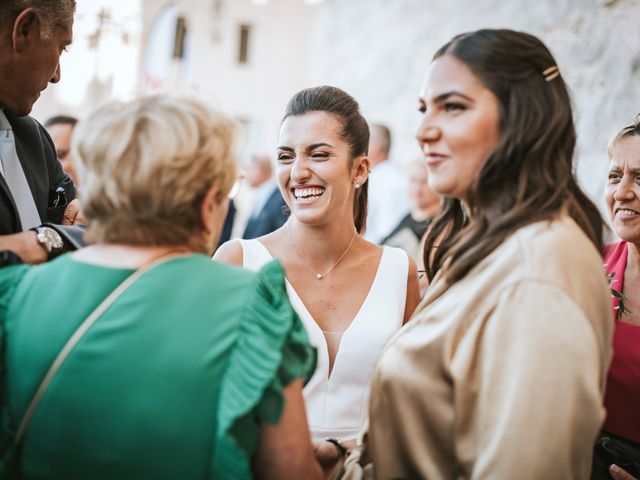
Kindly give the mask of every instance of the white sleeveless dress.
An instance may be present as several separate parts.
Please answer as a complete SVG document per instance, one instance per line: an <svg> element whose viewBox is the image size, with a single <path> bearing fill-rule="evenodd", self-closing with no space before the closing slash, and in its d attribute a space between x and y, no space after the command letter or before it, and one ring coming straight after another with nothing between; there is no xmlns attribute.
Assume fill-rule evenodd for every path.
<svg viewBox="0 0 640 480"><path fill-rule="evenodd" d="M327 339L324 334L332 334L321 330L288 280L286 286L290 301L306 328L311 344L318 349L318 361L316 371L303 391L310 430L314 441L330 437L342 440L354 440L367 419L369 393L374 364L386 343L401 328L405 309L408 268L409 264L407 254L398 248L384 246L375 278L367 296L351 324L342 334L332 370L329 375L329 360ZM243 251L243 267L252 270L257 270L274 258L259 240L240 240Z"/></svg>

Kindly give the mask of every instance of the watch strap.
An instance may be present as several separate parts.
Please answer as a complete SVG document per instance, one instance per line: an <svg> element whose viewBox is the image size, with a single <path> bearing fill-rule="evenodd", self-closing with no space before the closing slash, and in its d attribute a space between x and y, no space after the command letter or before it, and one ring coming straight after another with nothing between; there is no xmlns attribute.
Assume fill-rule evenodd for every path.
<svg viewBox="0 0 640 480"><path fill-rule="evenodd" d="M348 454L348 450L347 448L339 439L335 438L326 438L325 441L326 441L333 444L337 449L340 453L343 458L346 458Z"/></svg>
<svg viewBox="0 0 640 480"><path fill-rule="evenodd" d="M48 261L63 253L64 249L64 241L62 237L56 230L44 225L39 226L29 229L36 232L36 238L38 242L47 253ZM41 236L47 236L47 231L52 233L53 235L57 235L59 241L60 241L61 246L56 246L51 243L47 241L42 241Z"/></svg>

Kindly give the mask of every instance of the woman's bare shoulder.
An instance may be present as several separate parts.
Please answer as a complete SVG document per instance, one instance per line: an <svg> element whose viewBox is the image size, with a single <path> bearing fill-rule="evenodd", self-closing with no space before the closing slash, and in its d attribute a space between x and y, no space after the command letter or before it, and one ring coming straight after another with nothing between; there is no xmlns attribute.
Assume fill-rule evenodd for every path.
<svg viewBox="0 0 640 480"><path fill-rule="evenodd" d="M373 243L365 239L364 237L360 236L360 241L363 247L364 251L371 255L381 255L384 249L384 247Z"/></svg>
<svg viewBox="0 0 640 480"><path fill-rule="evenodd" d="M381 259L384 250L383 247L372 243L359 236L358 239L357 248L354 248L355 257L359 263L366 262L374 262L378 263Z"/></svg>
<svg viewBox="0 0 640 480"><path fill-rule="evenodd" d="M286 232L281 228L264 236L259 237L257 240L261 242L267 249L271 253L274 258L281 258L286 255L288 244Z"/></svg>
<svg viewBox="0 0 640 480"><path fill-rule="evenodd" d="M238 239L232 239L221 245L216 251L213 257L213 260L223 263L232 265L241 266L243 265L243 251L241 243Z"/></svg>

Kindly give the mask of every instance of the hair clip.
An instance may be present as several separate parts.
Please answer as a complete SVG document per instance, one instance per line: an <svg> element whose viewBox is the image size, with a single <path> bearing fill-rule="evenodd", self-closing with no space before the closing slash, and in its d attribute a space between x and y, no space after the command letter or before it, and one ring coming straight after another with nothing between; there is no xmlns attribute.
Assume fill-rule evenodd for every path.
<svg viewBox="0 0 640 480"><path fill-rule="evenodd" d="M544 77L545 81L549 82L560 76L560 72L558 67L555 65L546 69L541 73Z"/></svg>

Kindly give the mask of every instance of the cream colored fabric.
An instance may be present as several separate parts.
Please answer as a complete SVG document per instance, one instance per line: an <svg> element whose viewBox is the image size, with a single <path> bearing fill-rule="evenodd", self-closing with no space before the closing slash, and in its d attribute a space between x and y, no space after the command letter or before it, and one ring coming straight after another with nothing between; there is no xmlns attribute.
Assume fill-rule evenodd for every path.
<svg viewBox="0 0 640 480"><path fill-rule="evenodd" d="M599 253L570 218L562 217L557 221L536 223L518 231L459 282L443 293L443 282L436 277L416 315L387 346L376 368L371 392L369 425L362 448L347 463L345 478L504 479L587 479L590 473L592 445L604 417L602 402L605 377L611 354L612 321L610 296ZM372 462L366 472L360 466Z"/></svg>
<svg viewBox="0 0 640 480"><path fill-rule="evenodd" d="M368 411L370 384L375 363L385 345L402 326L406 301L406 292L409 263L407 253L397 248L384 246L377 272L368 294L350 325L341 335L339 345L327 345L327 339L291 283L286 279L286 287L290 302L300 317L309 337L310 343L318 350L316 371L303 390L308 423L313 442L330 437L344 441L355 441L367 418ZM273 259L268 249L257 239L239 240L243 250L243 268L256 270ZM330 348L337 348L334 364L330 365Z"/></svg>

